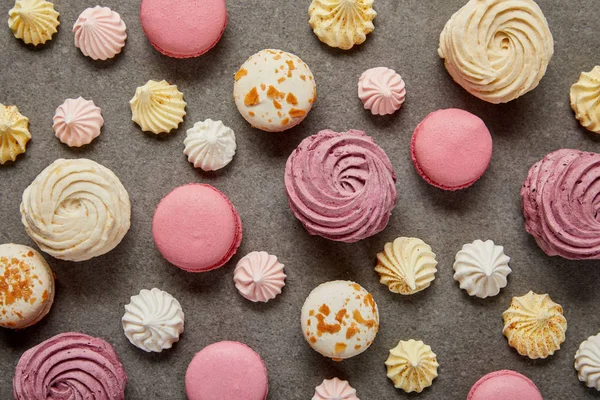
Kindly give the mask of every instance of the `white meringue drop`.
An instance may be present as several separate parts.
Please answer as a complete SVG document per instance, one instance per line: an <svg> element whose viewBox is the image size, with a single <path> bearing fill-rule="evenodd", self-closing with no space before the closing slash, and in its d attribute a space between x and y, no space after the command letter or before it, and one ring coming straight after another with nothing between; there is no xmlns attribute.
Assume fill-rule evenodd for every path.
<svg viewBox="0 0 600 400"><path fill-rule="evenodd" d="M188 161L193 164L195 168L200 168L205 171L212 171L220 169L229 164L232 160L236 150L236 142L235 135L232 129L226 126L220 121L215 121L208 119L204 121L196 122L193 127L187 131L187 135L183 145L185 145L184 154L188 156Z"/></svg>

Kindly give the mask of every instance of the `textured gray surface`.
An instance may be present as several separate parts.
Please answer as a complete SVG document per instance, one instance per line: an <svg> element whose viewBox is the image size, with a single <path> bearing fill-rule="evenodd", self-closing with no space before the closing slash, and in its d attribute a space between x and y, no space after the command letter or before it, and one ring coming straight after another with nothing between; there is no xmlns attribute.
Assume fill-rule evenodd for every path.
<svg viewBox="0 0 600 400"><path fill-rule="evenodd" d="M519 188L533 162L561 146L598 151L599 141L577 125L569 108L568 91L582 70L589 71L598 61L597 0L539 0L555 38L555 55L539 88L510 104L494 106L473 98L452 82L437 55L438 36L448 18L465 0L377 0L376 30L363 45L349 52L334 51L318 41L307 24L308 1L229 0L229 26L216 48L198 59L176 60L162 56L151 47L140 27L138 1L101 1L123 15L129 35L125 51L112 62L93 62L73 47L71 27L79 13L94 2L73 0L56 0L62 24L54 40L41 50L31 50L13 37L4 21L0 36L0 103L15 104L29 119L33 138L24 157L13 165L0 167L0 241L33 245L20 223L19 205L22 192L42 169L57 158L88 157L114 170L129 191L133 205L132 228L118 248L106 255L81 264L48 259L57 276L57 299L49 316L36 326L20 332L0 331L0 399L11 399L11 379L19 356L28 348L62 331L79 331L106 339L115 346L129 375L128 400L185 399L183 376L193 354L214 341L227 339L245 342L261 354L269 369L271 400L310 399L315 385L336 375L349 380L363 400L413 398L395 389L385 375L386 352L401 339L421 339L432 346L440 362L439 379L418 398L464 400L470 387L483 373L509 367L533 378L546 399L592 399L600 396L578 382L572 359L580 342L600 329L599 262L572 262L544 256L524 230L520 209ZM375 237L355 244L334 243L308 235L288 210L283 185L284 162L302 138L326 128L342 131L352 128L366 130L390 156L398 177L399 201L387 229ZM151 238L151 218L159 199L175 187L190 182L209 182L224 192L238 208L244 225L244 239L238 254L223 268L200 276L182 272L161 259ZM318 85L318 101L307 119L298 127L281 135L252 130L238 113L232 100L233 74L249 55L268 47L294 52L311 67ZM482 117L493 133L494 151L491 167L475 187L457 193L446 193L427 185L413 170L409 155L410 136L417 123L431 111L451 107L463 108ZM314 286L332 279L352 279L372 291L381 311L381 331L372 347L362 355L342 363L326 360L309 348L302 338L298 318L302 302ZM532 361L511 350L502 334L501 312L508 307L511 298L531 290L548 294L564 307L569 326L566 341L559 352L545 361ZM182 302L186 316L186 329L181 341L164 354L146 354L129 344L122 332L120 319L130 295L154 286L170 292ZM387 291L374 272L375 254L389 241L400 235L420 237L430 244L439 257L439 272L430 289L406 298ZM489 238L506 247L514 271L500 296L482 301L468 297L452 278L452 261L463 243ZM149 79L167 79L184 91L189 113L177 133L158 138L141 132L130 120L129 98ZM209 174L194 170L182 153L185 130L204 118L221 119L237 134L238 152L231 165L219 172ZM232 282L233 268L239 257L253 250L265 250L279 256L286 265L288 281L281 296L265 305L253 305L238 294ZM92 145L79 150L69 149L54 137L51 126L54 109L68 98L82 96L101 106L106 121L101 135ZM356 95L356 82L364 69L382 65L396 69L407 80L408 100L402 110L392 117L374 117L364 111ZM11 0L0 0L2 16L12 5Z"/></svg>

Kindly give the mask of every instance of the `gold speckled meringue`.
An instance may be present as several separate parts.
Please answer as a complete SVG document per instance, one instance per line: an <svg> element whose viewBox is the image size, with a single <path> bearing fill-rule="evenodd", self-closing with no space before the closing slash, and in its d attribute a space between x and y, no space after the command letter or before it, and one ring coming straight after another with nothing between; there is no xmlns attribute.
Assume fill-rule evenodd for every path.
<svg viewBox="0 0 600 400"><path fill-rule="evenodd" d="M54 3L43 0L16 0L14 7L9 12L8 24L15 37L22 40L27 44L31 44L36 45L43 44L47 41L52 39L53 34L57 32L57 28L60 23L58 19L59 14L54 8Z"/></svg>
<svg viewBox="0 0 600 400"><path fill-rule="evenodd" d="M416 238L399 237L392 242L385 245L383 252L377 254L378 263L374 269L380 276L380 282L388 286L389 290L395 293L399 293L405 295L413 294L428 288L435 277L437 263L435 253L433 253L431 247L420 239Z"/></svg>
<svg viewBox="0 0 600 400"><path fill-rule="evenodd" d="M186 103L183 98L183 93L178 90L176 85L171 85L165 80L158 82L159 81L150 80L143 86L137 88L135 95L130 102L132 113L132 120L138 124L142 130L152 132L156 134L167 133L178 127L186 113L185 109Z"/></svg>
<svg viewBox="0 0 600 400"><path fill-rule="evenodd" d="M596 66L589 72L582 72L577 83L572 86L570 92L570 97L571 107L575 113L577 118L582 126L595 133L600 133L600 66Z"/></svg>
<svg viewBox="0 0 600 400"><path fill-rule="evenodd" d="M396 388L401 389L408 393L415 392L420 393L424 389L432 385L434 379L438 376L437 369L439 365L437 361L436 355L428 345L421 341L411 340L407 341L400 341L396 347L390 350L390 354L385 363L387 367L387 376L393 381Z"/></svg>
<svg viewBox="0 0 600 400"><path fill-rule="evenodd" d="M323 42L332 47L336 47L345 50L351 49L355 45L362 44L366 39L366 35L370 33L374 30L373 20L377 14L373 7L374 0L313 0L309 8L310 24L316 36Z"/></svg>
<svg viewBox="0 0 600 400"><path fill-rule="evenodd" d="M526 356L532 359L545 358L560 349L560 345L564 342L567 328L567 322L564 316L562 306L552 301L548 294L538 295L531 291L522 297L513 297L510 307L503 314L504 326L503 333L507 337L509 345L517 350L519 354Z"/></svg>
<svg viewBox="0 0 600 400"><path fill-rule="evenodd" d="M22 115L16 106L5 106L0 103L0 165L10 161L15 161L18 155L25 153L27 142L31 139L31 135L28 129L28 118Z"/></svg>

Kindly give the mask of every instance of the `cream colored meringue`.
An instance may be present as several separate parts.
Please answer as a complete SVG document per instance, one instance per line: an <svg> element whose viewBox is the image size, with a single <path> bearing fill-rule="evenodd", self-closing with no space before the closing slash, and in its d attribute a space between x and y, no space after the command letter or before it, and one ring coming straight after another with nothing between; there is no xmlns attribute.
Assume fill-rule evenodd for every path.
<svg viewBox="0 0 600 400"><path fill-rule="evenodd" d="M600 334L597 335L588 337L589 338L581 343L578 350L575 355L575 361L574 366L578 373L578 377L580 381L585 383L589 387L600 391Z"/></svg>
<svg viewBox="0 0 600 400"><path fill-rule="evenodd" d="M372 32L374 29L373 21L377 14L373 7L374 0L313 0L309 8L309 14L310 18L309 23L319 40L332 47L336 47L345 50L351 49L355 45L362 44L366 39L366 35Z"/></svg>
<svg viewBox="0 0 600 400"><path fill-rule="evenodd" d="M0 166L8 161L15 161L18 155L25 153L27 144L31 138L31 135L28 128L28 118L22 115L16 106L6 106L0 103Z"/></svg>
<svg viewBox="0 0 600 400"><path fill-rule="evenodd" d="M324 380L319 386L315 388L315 393L312 400L360 400L356 394L356 390L350 386L348 382L344 380L340 380L339 378L335 378L328 380Z"/></svg>
<svg viewBox="0 0 600 400"><path fill-rule="evenodd" d="M532 359L545 358L553 354L564 341L567 328L567 322L564 316L562 307L551 300L547 294L539 295L531 291L522 297L513 297L510 307L503 314L504 326L503 333L507 337L509 345L517 350L520 355L527 356Z"/></svg>
<svg viewBox="0 0 600 400"><path fill-rule="evenodd" d="M186 113L186 103L183 99L183 94L178 90L176 85L171 85L165 80L158 82L151 79L143 86L137 88L135 95L130 101L130 105L132 112L132 120L138 124L142 130L152 132L156 134L167 133L178 127Z"/></svg>
<svg viewBox="0 0 600 400"><path fill-rule="evenodd" d="M45 0L16 0L14 6L9 12L9 17L8 24L15 37L22 40L27 44L39 45L51 40L59 25L59 14L55 9L53 3Z"/></svg>
<svg viewBox="0 0 600 400"><path fill-rule="evenodd" d="M234 272L234 278L235 286L243 297L253 302L267 302L280 294L285 283L286 275L284 272L284 265L279 262L276 256L267 253L263 251L258 252L254 251L242 258L238 263Z"/></svg>
<svg viewBox="0 0 600 400"><path fill-rule="evenodd" d="M127 37L126 30L126 26L119 14L106 7L96 6L92 8L88 8L81 13L73 27L75 46L81 50L84 55L96 60L106 60L114 57L119 54L124 46Z"/></svg>
<svg viewBox="0 0 600 400"><path fill-rule="evenodd" d="M444 59L446 68L455 81L471 94L489 103L506 103L536 88L545 73L554 51L553 39L547 21L538 5L532 0L471 0L452 16L441 33L438 54Z"/></svg>
<svg viewBox="0 0 600 400"><path fill-rule="evenodd" d="M399 293L405 295L413 294L428 288L435 277L437 263L435 253L432 252L431 247L420 239L414 238L399 237L392 242L385 245L383 252L377 254L377 263L375 270L380 276L380 282L388 286L389 290L395 293Z"/></svg>
<svg viewBox="0 0 600 400"><path fill-rule="evenodd" d="M130 225L131 206L128 194L117 176L109 169L91 160L85 159L58 159L41 172L23 193L21 205L22 222L29 236L37 243L41 250L56 258L71 261L83 261L107 253L119 244L129 229Z"/></svg>
<svg viewBox="0 0 600 400"><path fill-rule="evenodd" d="M511 258L504 254L504 248L501 246L496 246L493 241L489 240L484 242L480 240L476 240L472 243L463 245L462 250L457 253L453 267L455 272L454 279L458 281L461 289L466 290L469 295L484 298L497 295L507 284L507 277L512 271L508 264Z"/></svg>
<svg viewBox="0 0 600 400"><path fill-rule="evenodd" d="M92 100L86 100L81 97L74 99L68 99L60 106L56 110L53 120L53 128L57 138L62 142L71 147L79 147L91 143L94 139L100 135L104 120L101 114L101 109L95 105Z"/></svg>
<svg viewBox="0 0 600 400"><path fill-rule="evenodd" d="M437 369L439 365L437 361L436 355L429 346L420 341L411 340L407 341L400 341L396 347L390 350L390 354L385 363L387 367L387 375L393 382L395 387L403 390L408 393L414 392L421 393L422 390L432 385L434 379L438 376Z"/></svg>
<svg viewBox="0 0 600 400"><path fill-rule="evenodd" d="M578 81L571 87L570 96L571 107L575 113L577 118L582 126L595 133L600 133L600 66L596 66L589 72L582 72Z"/></svg>
<svg viewBox="0 0 600 400"><path fill-rule="evenodd" d="M366 70L361 76L358 83L358 95L365 108L371 111L373 115L386 115L391 114L400 109L405 100L406 94L405 83L401 76L391 69L384 67L377 67Z"/></svg>
<svg viewBox="0 0 600 400"><path fill-rule="evenodd" d="M139 294L130 298L130 303L125 306L126 311L122 319L122 325L126 336L133 345L147 352L161 352L166 349L170 349L184 331L184 314L180 304L171 294L156 288L150 290L141 290Z"/></svg>
<svg viewBox="0 0 600 400"><path fill-rule="evenodd" d="M188 161L193 164L195 168L200 168L205 171L212 171L220 169L229 164L232 160L236 150L236 140L235 135L232 129L226 126L220 121L215 121L208 119L194 124L193 128L187 130L187 135L183 145L185 145L184 154L188 156Z"/></svg>

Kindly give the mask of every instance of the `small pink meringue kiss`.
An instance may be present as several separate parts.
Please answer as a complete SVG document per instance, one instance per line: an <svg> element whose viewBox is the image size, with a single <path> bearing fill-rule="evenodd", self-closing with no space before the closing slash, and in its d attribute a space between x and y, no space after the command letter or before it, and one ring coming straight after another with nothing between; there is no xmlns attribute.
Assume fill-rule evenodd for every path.
<svg viewBox="0 0 600 400"><path fill-rule="evenodd" d="M97 6L83 11L78 18L73 27L75 46L81 50L84 55L96 60L106 60L114 57L119 54L124 46L127 37L126 30L126 26L119 14L106 7Z"/></svg>
<svg viewBox="0 0 600 400"><path fill-rule="evenodd" d="M377 67L366 70L361 76L358 83L358 95L364 105L364 109L369 109L373 115L384 115L391 114L400 109L405 100L406 93L405 84L401 76L391 69L384 67Z"/></svg>
<svg viewBox="0 0 600 400"><path fill-rule="evenodd" d="M70 147L80 147L89 143L100 135L104 121L101 113L101 109L95 105L93 101L84 99L80 97L76 99L68 99L61 105L56 110L55 116L53 118L53 129L58 139Z"/></svg>
<svg viewBox="0 0 600 400"><path fill-rule="evenodd" d="M312 400L359 400L356 394L356 390L350 386L348 382L338 378L334 378L329 380L325 380L315 389L315 393Z"/></svg>
<svg viewBox="0 0 600 400"><path fill-rule="evenodd" d="M263 251L258 252L254 251L242 258L238 263L234 272L234 278L235 286L243 297L253 302L266 302L274 298L280 294L285 283L284 265L279 262L276 256L267 253Z"/></svg>

